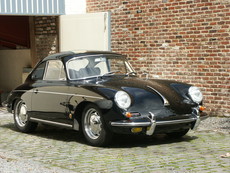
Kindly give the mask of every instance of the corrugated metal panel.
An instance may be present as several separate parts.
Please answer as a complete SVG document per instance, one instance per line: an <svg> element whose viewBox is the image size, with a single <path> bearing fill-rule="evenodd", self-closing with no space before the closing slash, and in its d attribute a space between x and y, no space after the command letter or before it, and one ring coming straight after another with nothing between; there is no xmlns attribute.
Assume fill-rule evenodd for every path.
<svg viewBox="0 0 230 173"><path fill-rule="evenodd" d="M65 14L65 0L0 0L0 15L58 15Z"/></svg>

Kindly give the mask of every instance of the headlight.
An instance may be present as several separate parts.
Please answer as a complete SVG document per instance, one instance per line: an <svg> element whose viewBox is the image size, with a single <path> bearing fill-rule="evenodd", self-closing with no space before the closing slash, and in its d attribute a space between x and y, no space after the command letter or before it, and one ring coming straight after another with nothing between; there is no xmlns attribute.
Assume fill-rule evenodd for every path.
<svg viewBox="0 0 230 173"><path fill-rule="evenodd" d="M115 98L114 99L116 103L118 106L119 107L123 109L126 109L130 107L131 103L131 99L130 97L126 92L122 91L118 91L115 95Z"/></svg>
<svg viewBox="0 0 230 173"><path fill-rule="evenodd" d="M194 102L199 103L203 100L203 96L199 88L197 87L191 86L193 87L190 87L188 91L189 93L189 95Z"/></svg>

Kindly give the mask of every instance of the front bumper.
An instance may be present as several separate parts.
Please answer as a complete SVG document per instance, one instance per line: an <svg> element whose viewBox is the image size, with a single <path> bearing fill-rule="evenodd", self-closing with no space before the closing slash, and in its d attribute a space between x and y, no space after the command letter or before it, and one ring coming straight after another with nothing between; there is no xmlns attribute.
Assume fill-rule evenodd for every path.
<svg viewBox="0 0 230 173"><path fill-rule="evenodd" d="M7 101L3 101L1 104L2 106L6 108L9 113L12 113L12 108L11 103L10 105Z"/></svg>
<svg viewBox="0 0 230 173"><path fill-rule="evenodd" d="M201 117L199 111L195 111L191 114L190 118L184 119L173 120L163 121L156 121L156 118L154 114L150 112L148 117L146 117L139 119L132 119L119 121L111 122L111 126L116 127L130 128L141 127L148 127L145 129L147 129L145 133L147 134L145 135L152 135L155 131L156 127L161 126L167 126L179 124L185 124L189 123L192 124L191 129L195 130L199 125L202 118L203 119L207 117L208 116L202 116L204 115L203 113Z"/></svg>
<svg viewBox="0 0 230 173"><path fill-rule="evenodd" d="M4 101L0 104L4 107L8 107L8 105L7 101Z"/></svg>

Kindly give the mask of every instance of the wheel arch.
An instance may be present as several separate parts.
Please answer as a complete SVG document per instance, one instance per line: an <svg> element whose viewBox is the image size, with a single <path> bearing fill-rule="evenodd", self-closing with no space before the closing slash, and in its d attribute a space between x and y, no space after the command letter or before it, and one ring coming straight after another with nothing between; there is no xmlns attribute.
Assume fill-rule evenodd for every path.
<svg viewBox="0 0 230 173"><path fill-rule="evenodd" d="M96 102L98 101L94 102L88 101L84 101L80 103L76 106L76 107L74 111L73 119L74 117L75 121L76 119L78 124L77 127L78 125L80 131L81 127L81 120L83 115L82 115L84 110L87 105L92 104L96 106L100 109L102 113L111 108L113 106L111 105L113 104L109 103L111 106L108 107L102 106L101 105L102 102ZM105 105L104 103L103 105ZM108 105L107 103L106 105ZM103 116L102 117L103 119Z"/></svg>
<svg viewBox="0 0 230 173"><path fill-rule="evenodd" d="M23 100L22 98L24 93L22 92L12 91L8 97L7 99L8 107L8 111L12 113L13 113L13 112L15 108L15 104L18 102L16 101Z"/></svg>
<svg viewBox="0 0 230 173"><path fill-rule="evenodd" d="M29 117L27 111L27 107L23 100L20 98L14 100L14 118L14 122L16 129L24 133L28 133L33 132L36 130L38 123L33 122L29 121Z"/></svg>
<svg viewBox="0 0 230 173"><path fill-rule="evenodd" d="M74 115L74 119L76 119L80 125L81 122L82 114L85 108L88 104L95 104L89 101L84 101L77 105L76 109L75 107Z"/></svg>
<svg viewBox="0 0 230 173"><path fill-rule="evenodd" d="M107 128L107 124L104 122L104 116L103 116L103 112L106 111L106 109L103 109L96 104L95 102L87 102L87 101L81 103L80 107L76 108L76 113L75 114L80 114L80 116L78 116L76 118L79 123L80 126L79 129L81 130L81 132L85 137L88 143L93 146L106 146L111 140L112 139L112 132ZM91 124L91 117L90 120L88 118L90 117L88 116L90 113L87 113L93 110L93 113L95 110L98 113L97 116L100 116L100 119L98 123L94 123L94 121L92 121L94 125ZM100 126L102 128L98 129L98 127L95 127L95 124L96 124L96 126ZM89 126L94 126L92 129ZM90 121L90 123L86 119L88 119ZM95 116L95 114L94 115L92 114L90 116L92 115ZM98 136L96 138L93 137ZM97 131L97 130L99 130L100 132ZM96 131L95 131L95 128L96 128ZM86 123L87 121L88 123ZM88 118L85 118L88 117ZM100 124L100 125L97 125Z"/></svg>
<svg viewBox="0 0 230 173"><path fill-rule="evenodd" d="M82 114L84 109L88 104L92 104L96 106L100 109L101 109L102 112L106 110L111 109L113 105L113 102L111 100L107 100L103 99L104 100L99 100L94 102L90 101L84 101L78 104L75 109L74 114L74 118L78 120L78 122L80 122Z"/></svg>
<svg viewBox="0 0 230 173"><path fill-rule="evenodd" d="M15 104L22 99L18 97L19 98L15 98L12 100L11 109L13 112L15 108Z"/></svg>

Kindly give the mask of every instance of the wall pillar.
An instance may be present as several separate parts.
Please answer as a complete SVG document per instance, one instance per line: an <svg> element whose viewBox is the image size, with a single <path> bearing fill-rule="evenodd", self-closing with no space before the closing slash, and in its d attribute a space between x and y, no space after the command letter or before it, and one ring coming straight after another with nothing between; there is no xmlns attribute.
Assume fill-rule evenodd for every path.
<svg viewBox="0 0 230 173"><path fill-rule="evenodd" d="M58 25L58 16L33 16L35 17L30 17L30 33L31 53L31 57L32 67L33 67L42 59L51 54L53 54L59 52L59 48Z"/></svg>

